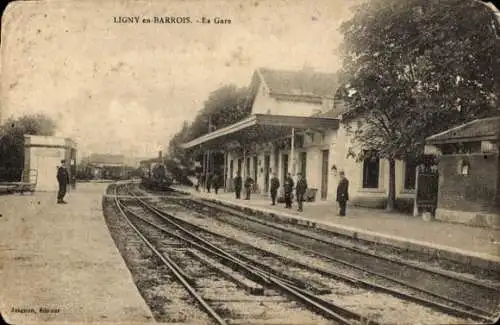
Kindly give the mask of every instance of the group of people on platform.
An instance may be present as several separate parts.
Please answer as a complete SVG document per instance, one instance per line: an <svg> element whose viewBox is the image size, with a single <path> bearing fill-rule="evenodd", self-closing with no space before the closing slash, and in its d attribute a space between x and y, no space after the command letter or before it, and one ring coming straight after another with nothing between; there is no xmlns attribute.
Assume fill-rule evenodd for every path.
<svg viewBox="0 0 500 325"><path fill-rule="evenodd" d="M218 194L218 190L223 186L223 181L221 175L217 172L216 172L212 174L210 173L201 173L201 174L197 176L197 182L195 185L196 190L199 191L203 188L206 192L210 193L212 188L213 188L215 193Z"/></svg>
<svg viewBox="0 0 500 325"><path fill-rule="evenodd" d="M290 172L285 178L283 186L285 207L291 210L293 198L293 191L295 188L295 195L297 202L299 212L303 211L303 204L308 187L307 181L300 172L297 175L297 184L295 184ZM214 172L213 177L210 173L198 175L197 182L195 186L196 190L200 192L200 187L205 189L209 194L212 187L217 195L219 188L223 186L223 181L221 176L218 172ZM336 200L339 206L339 216L346 216L346 204L349 199L348 190L349 182L345 176L344 172L340 171L340 182L337 187L337 193ZM243 187L245 191L245 196L244 200L250 200L252 188L255 182L250 176L246 178L244 182L239 171L233 180L236 199L241 199L241 194ZM281 185L275 173L272 173L270 180L270 185L271 205L276 205L278 197L278 191Z"/></svg>

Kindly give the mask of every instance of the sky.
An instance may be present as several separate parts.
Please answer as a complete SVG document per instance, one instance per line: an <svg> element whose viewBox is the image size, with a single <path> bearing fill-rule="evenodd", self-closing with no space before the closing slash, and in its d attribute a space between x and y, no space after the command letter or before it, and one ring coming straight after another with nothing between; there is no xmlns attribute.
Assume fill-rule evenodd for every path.
<svg viewBox="0 0 500 325"><path fill-rule="evenodd" d="M337 50L342 38L338 28L341 22L350 17L353 0L265 1L236 0L226 1L79 1L75 0L57 1L12 2L2 16L1 65L1 105L4 117L15 117L28 113L44 113L55 119L58 125L57 136L73 138L77 143L80 156L92 153L109 153L140 157L156 156L158 150L166 150L169 139L181 128L183 120L192 121L211 91L230 83L247 87L254 69L261 67L296 70L306 65L323 72L333 72L339 68L340 61ZM115 16L159 17L190 17L192 24L114 23ZM231 24L213 24L214 17L231 20ZM203 17L211 19L211 24L196 23Z"/></svg>

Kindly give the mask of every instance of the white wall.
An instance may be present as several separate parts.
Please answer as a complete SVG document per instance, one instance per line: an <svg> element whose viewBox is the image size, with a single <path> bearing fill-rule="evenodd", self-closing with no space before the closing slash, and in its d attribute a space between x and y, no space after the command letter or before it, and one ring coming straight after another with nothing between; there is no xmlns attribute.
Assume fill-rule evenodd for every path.
<svg viewBox="0 0 500 325"><path fill-rule="evenodd" d="M362 187L363 175L363 163L357 162L351 157L347 158L348 150L351 145L356 151L356 146L352 141L352 136L347 134L345 126L341 123L338 131L333 132L329 161L330 167L335 164L338 171L336 176L330 173L328 188L328 197L336 198L336 189L339 179L338 172L343 170L349 180L349 193L351 200L363 197L382 198L387 197L389 186L389 162L386 160L380 160L379 183L379 187L375 189L366 189ZM396 180L396 197L412 198L414 194L412 191L404 191L404 171L405 163L397 159L395 168Z"/></svg>
<svg viewBox="0 0 500 325"><path fill-rule="evenodd" d="M278 115L301 116L306 117L310 116L317 111L322 109L322 105L320 102L319 104L278 100L270 96L269 97L269 92L265 88L264 84L262 84L254 100L252 108L252 114L265 114Z"/></svg>
<svg viewBox="0 0 500 325"><path fill-rule="evenodd" d="M31 169L36 169L38 175L36 189L38 191L55 191L58 189L57 174L57 168L60 164L60 161L65 158L66 153L64 148L53 148L31 147L26 150L30 152L27 154L28 159L27 166Z"/></svg>

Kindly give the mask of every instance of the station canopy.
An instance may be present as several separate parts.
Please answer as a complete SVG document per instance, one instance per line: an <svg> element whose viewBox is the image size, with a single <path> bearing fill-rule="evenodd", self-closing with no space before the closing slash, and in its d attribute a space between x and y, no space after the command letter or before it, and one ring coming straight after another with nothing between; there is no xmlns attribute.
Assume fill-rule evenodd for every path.
<svg viewBox="0 0 500 325"><path fill-rule="evenodd" d="M318 117L308 117L290 116L259 114L255 114L243 120L195 139L182 145L183 149L193 149L197 148L210 149L221 149L244 144L259 143L263 143L272 141L291 136L293 128L297 132L305 131L309 130L315 132L324 132L328 130L337 129L339 125L339 120L334 118Z"/></svg>

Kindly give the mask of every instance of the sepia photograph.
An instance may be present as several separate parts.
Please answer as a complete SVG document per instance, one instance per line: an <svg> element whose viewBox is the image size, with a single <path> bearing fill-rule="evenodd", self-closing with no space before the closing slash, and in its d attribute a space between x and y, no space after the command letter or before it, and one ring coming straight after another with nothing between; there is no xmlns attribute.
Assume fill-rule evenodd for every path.
<svg viewBox="0 0 500 325"><path fill-rule="evenodd" d="M1 15L0 46L0 322L7 324L100 324L273 325L492 324L500 320L500 6L491 1L467 0L23 0L8 2Z"/></svg>

